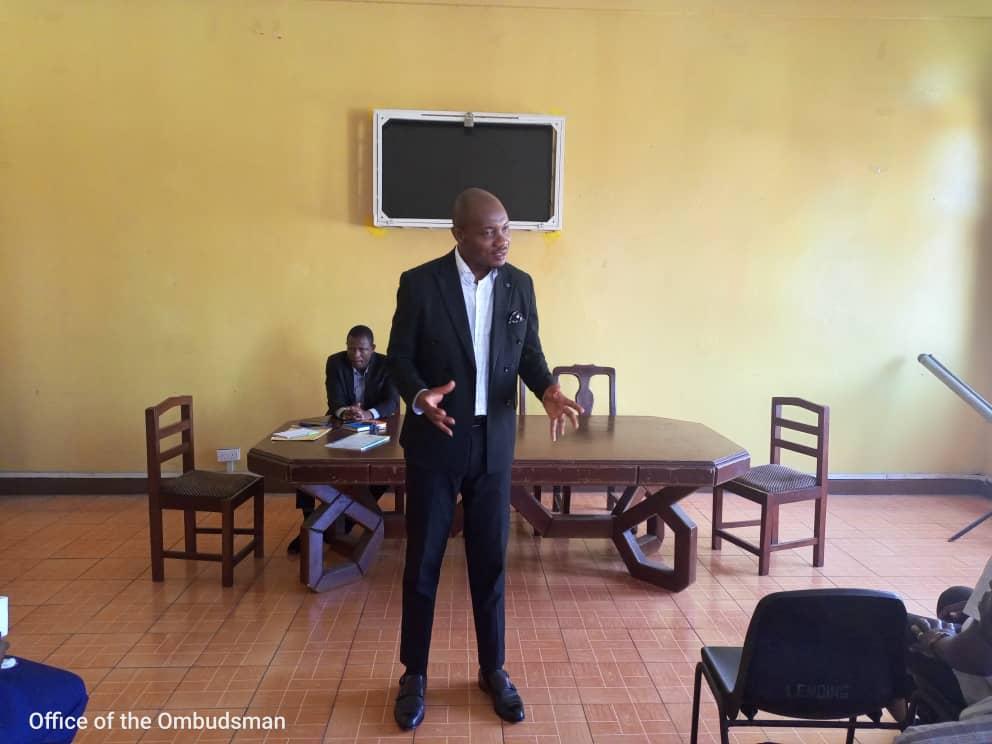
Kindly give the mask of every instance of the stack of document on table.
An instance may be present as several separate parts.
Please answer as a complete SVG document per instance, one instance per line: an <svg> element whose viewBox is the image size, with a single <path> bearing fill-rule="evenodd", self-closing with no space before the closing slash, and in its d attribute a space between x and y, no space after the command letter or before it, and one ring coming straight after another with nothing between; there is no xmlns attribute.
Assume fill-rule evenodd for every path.
<svg viewBox="0 0 992 744"><path fill-rule="evenodd" d="M343 428L358 432L381 433L387 431L387 421L379 419L373 419L366 421L352 421L343 424Z"/></svg>
<svg viewBox="0 0 992 744"><path fill-rule="evenodd" d="M350 450L357 451L365 451L372 448L389 442L390 438L389 436L364 433L356 433L326 444L325 446L329 448Z"/></svg>
<svg viewBox="0 0 992 744"><path fill-rule="evenodd" d="M329 428L294 427L284 431L273 433L271 437L271 441L313 441L328 433Z"/></svg>

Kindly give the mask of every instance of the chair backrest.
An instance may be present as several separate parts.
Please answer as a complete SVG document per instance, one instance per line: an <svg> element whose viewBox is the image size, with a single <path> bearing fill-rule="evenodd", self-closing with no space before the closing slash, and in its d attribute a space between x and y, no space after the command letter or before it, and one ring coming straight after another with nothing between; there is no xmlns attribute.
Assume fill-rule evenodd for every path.
<svg viewBox="0 0 992 744"><path fill-rule="evenodd" d="M182 455L183 473L194 469L194 448L192 414L192 397L187 395L170 397L155 406L146 408L145 413L148 483L149 491L157 493L158 487L161 480L161 464L178 456ZM180 420L165 426L160 426L160 416L176 407L180 407ZM162 439L181 433L181 442L163 452L161 448Z"/></svg>
<svg viewBox="0 0 992 744"><path fill-rule="evenodd" d="M906 696L905 636L906 611L902 601L891 593L862 589L815 589L773 593L759 600L748 627L733 697L733 716L740 709L751 718L757 710L794 718L842 718L862 714L874 715L894 700Z"/></svg>
<svg viewBox="0 0 992 744"><path fill-rule="evenodd" d="M816 475L817 485L826 485L828 474L829 407L816 404L796 397L772 397L771 413L770 463L780 464L781 450L785 449L811 457L816 460ZM784 410L789 407L801 408L816 414L818 422L814 425L786 418ZM801 432L811 435L815 440L813 446L788 439L784 429Z"/></svg>
<svg viewBox="0 0 992 744"><path fill-rule="evenodd" d="M578 390L575 396L575 400L584 410L583 416L588 416L592 414L594 402L594 397L590 387L591 378L596 375L604 375L608 377L609 389L609 416L616 416L616 378L615 367L604 367L591 364L577 364L579 365L558 366L551 370L556 383L561 375L572 375L578 380Z"/></svg>

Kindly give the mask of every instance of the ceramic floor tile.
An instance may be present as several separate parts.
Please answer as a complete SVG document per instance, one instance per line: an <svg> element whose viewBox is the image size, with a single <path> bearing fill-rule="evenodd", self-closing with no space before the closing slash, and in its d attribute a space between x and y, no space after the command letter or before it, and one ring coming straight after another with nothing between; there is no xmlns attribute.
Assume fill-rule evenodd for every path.
<svg viewBox="0 0 992 744"><path fill-rule="evenodd" d="M985 501L968 497L831 497L826 566L812 567L809 549L775 553L769 576L758 578L756 557L726 543L720 551L710 549L709 495L695 494L682 503L699 526L697 581L676 595L630 578L609 541L586 539L540 540L516 513L512 516L506 603L506 667L528 706L525 723L503 724L477 685L476 647L462 541L452 541L443 566L428 676L427 719L416 733L399 731L391 715L400 673L399 650L404 542L387 539L369 573L360 581L319 595L298 584L298 560L285 555L285 546L300 527L292 495L267 495L266 557L238 566L234 588L221 587L217 565L167 560L165 582L151 582L149 572L145 497L6 497L0 501L0 592L10 597L12 652L80 673L90 694L89 713L146 714L154 723L148 730L84 731L76 739L81 742L383 742L498 744L676 743L688 741L694 668L703 644L739 645L756 604L770 592L817 587L856 586L896 591L911 611L931 615L937 596L950 584L972 585L988 557L992 521L953 545L946 537L987 510ZM282 717L286 726L276 730L184 730L160 723L192 715ZM732 742L834 742L837 732L788 728L732 732ZM783 509L782 536L799 535L810 528L809 509ZM700 742L718 742L715 706L704 692ZM576 493L572 505L578 512L602 509L602 494ZM166 519L166 540L182 541L181 514ZM890 732L861 732L860 744L889 744ZM655 558L671 558L670 539ZM748 514L746 502L727 513ZM886 521L884 540L876 526Z"/></svg>

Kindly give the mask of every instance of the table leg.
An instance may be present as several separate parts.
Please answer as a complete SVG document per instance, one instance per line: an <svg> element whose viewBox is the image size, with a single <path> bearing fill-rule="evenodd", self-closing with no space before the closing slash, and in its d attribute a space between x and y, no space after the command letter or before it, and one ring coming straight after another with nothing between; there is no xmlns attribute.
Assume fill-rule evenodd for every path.
<svg viewBox="0 0 992 744"><path fill-rule="evenodd" d="M314 591L321 592L354 581L367 572L383 541L384 529L382 516L378 511L339 491L335 496L324 502L305 520L301 533L301 581ZM345 514L366 530L354 547L346 563L325 570L323 556L324 532L343 514Z"/></svg>
<svg viewBox="0 0 992 744"><path fill-rule="evenodd" d="M695 581L697 538L697 527L677 502L694 492L695 487L667 486L652 493L645 488L645 498L631 507L638 487L627 487L610 514L594 515L568 515L554 514L532 496L529 490L521 485L511 488L511 504L540 535L550 537L612 538L631 575L672 591L681 591ZM671 528L674 539L674 566L647 558L647 554L659 550L666 523ZM631 533L630 528L647 521L647 534L641 538Z"/></svg>
<svg viewBox="0 0 992 744"><path fill-rule="evenodd" d="M637 538L638 545L645 554L656 552L660 550L664 537L664 523L656 516L651 516L646 522L646 534ZM636 486L628 486L619 498L614 498L614 503L611 509L611 514L616 517L622 515L630 506L634 497L642 487ZM633 534L637 535L636 528Z"/></svg>
<svg viewBox="0 0 992 744"><path fill-rule="evenodd" d="M510 498L512 507L523 517L525 521L533 527L535 535L543 535L547 533L553 519L552 513L544 506L542 502L534 498L528 487L512 484Z"/></svg>
<svg viewBox="0 0 992 744"><path fill-rule="evenodd" d="M323 533L345 510L352 503L350 498L338 492L327 501L322 500L317 507L303 523L301 530L300 581L311 588L317 584L324 572L323 559Z"/></svg>
<svg viewBox="0 0 992 744"><path fill-rule="evenodd" d="M615 519L613 540L631 575L672 591L682 591L695 581L697 541L697 527L677 502L692 493L696 488L683 486L666 486L652 493L648 492L644 500L620 513ZM640 540L629 532L631 527L656 518L671 528L674 538L674 562L672 566L646 558L645 549L650 550L662 528L655 528L654 534Z"/></svg>

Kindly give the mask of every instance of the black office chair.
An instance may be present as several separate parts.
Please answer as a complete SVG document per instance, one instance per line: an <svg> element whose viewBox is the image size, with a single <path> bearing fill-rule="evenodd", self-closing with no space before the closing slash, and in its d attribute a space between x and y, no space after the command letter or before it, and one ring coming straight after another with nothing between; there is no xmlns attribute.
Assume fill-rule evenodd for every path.
<svg viewBox="0 0 992 744"><path fill-rule="evenodd" d="M881 722L883 707L908 695L905 659L906 608L895 594L861 589L815 589L773 593L760 600L750 621L743 647L703 647L695 675L691 736L691 744L697 743L701 680L704 675L719 709L721 744L728 744L730 726L771 727L847 728L847 744L853 744L855 728L904 729L909 721ZM788 719L756 719L759 710Z"/></svg>

